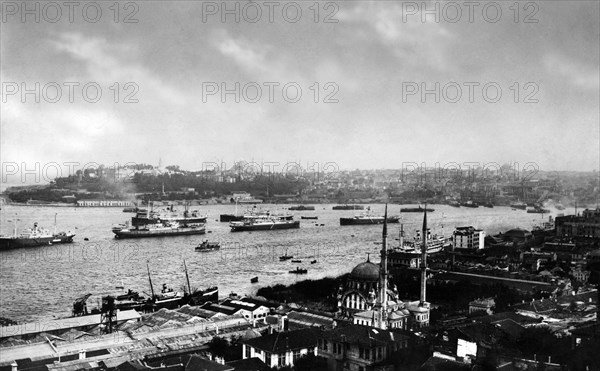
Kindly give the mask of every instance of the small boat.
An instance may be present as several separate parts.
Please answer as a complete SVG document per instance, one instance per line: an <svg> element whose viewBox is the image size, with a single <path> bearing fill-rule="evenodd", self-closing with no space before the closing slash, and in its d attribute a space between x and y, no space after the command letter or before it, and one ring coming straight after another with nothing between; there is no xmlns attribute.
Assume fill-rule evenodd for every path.
<svg viewBox="0 0 600 371"><path fill-rule="evenodd" d="M121 285L119 286L115 286L116 289L124 289L123 279L122 281L121 279Z"/></svg>
<svg viewBox="0 0 600 371"><path fill-rule="evenodd" d="M286 255L282 256L279 257L280 262L281 261L285 261L289 260L293 258L293 256L289 255L288 256L286 252Z"/></svg>
<svg viewBox="0 0 600 371"><path fill-rule="evenodd" d="M292 263L300 263L303 261L299 260L291 260Z"/></svg>
<svg viewBox="0 0 600 371"><path fill-rule="evenodd" d="M258 277L254 277L250 279L250 282L253 283L257 283L258 281Z"/></svg>
<svg viewBox="0 0 600 371"><path fill-rule="evenodd" d="M317 260L313 260L309 263L313 264L317 263Z"/></svg>
<svg viewBox="0 0 600 371"><path fill-rule="evenodd" d="M318 220L318 216L301 216L301 219L306 220Z"/></svg>
<svg viewBox="0 0 600 371"><path fill-rule="evenodd" d="M526 210L527 206L528 205L522 202L518 202L510 205L511 208L515 209Z"/></svg>
<svg viewBox="0 0 600 371"><path fill-rule="evenodd" d="M307 274L307 269L302 268L298 267L294 270L289 271L289 273L294 274Z"/></svg>
<svg viewBox="0 0 600 371"><path fill-rule="evenodd" d="M471 208L478 208L479 206L480 205L470 200L461 204L461 206Z"/></svg>
<svg viewBox="0 0 600 371"><path fill-rule="evenodd" d="M199 245L195 247L195 251L199 251L204 252L212 251L220 249L220 243L218 242L210 242L206 240Z"/></svg>

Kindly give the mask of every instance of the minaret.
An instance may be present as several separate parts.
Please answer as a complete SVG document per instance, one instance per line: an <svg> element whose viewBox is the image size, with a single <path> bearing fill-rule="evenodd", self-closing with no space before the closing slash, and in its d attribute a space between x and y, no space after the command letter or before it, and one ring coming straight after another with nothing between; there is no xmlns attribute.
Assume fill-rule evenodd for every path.
<svg viewBox="0 0 600 371"><path fill-rule="evenodd" d="M380 288L379 297L379 320L378 327L382 329L387 329L387 292L388 282L387 259L387 203L385 209L383 225L382 240L381 258L380 269L380 277L379 284Z"/></svg>
<svg viewBox="0 0 600 371"><path fill-rule="evenodd" d="M421 284L420 301L419 306L425 306L426 300L426 285L427 253L427 206L425 203L424 217L423 221L422 234L422 242L421 273Z"/></svg>

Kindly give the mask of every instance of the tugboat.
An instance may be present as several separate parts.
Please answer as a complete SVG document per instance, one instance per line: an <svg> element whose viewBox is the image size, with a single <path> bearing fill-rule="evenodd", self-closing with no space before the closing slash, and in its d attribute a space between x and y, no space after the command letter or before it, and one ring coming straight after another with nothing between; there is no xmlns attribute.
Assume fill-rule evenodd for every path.
<svg viewBox="0 0 600 371"><path fill-rule="evenodd" d="M286 251L286 255L282 256L279 257L280 262L281 261L285 261L289 260L293 258L293 256L289 255L288 256Z"/></svg>
<svg viewBox="0 0 600 371"><path fill-rule="evenodd" d="M195 251L206 252L212 251L219 250L221 246L219 242L210 242L206 240L199 245L195 247Z"/></svg>

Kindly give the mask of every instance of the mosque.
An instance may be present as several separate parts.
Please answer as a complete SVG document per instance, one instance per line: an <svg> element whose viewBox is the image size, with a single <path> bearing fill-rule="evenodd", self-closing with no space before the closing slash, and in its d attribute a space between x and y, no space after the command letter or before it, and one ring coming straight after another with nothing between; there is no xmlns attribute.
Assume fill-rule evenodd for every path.
<svg viewBox="0 0 600 371"><path fill-rule="evenodd" d="M397 288L389 283L387 236L387 222L383 223L381 258L380 263L375 265L368 257L367 261L359 264L352 270L346 283L338 289L338 315L344 318L351 319L354 324L376 327L382 329L419 329L429 325L430 311L430 305L426 300L426 271L427 267L426 254L426 246L422 246L421 259L421 281L420 300L404 302L399 299ZM427 234L427 214L425 210L423 222L423 235ZM387 220L387 204L384 219Z"/></svg>

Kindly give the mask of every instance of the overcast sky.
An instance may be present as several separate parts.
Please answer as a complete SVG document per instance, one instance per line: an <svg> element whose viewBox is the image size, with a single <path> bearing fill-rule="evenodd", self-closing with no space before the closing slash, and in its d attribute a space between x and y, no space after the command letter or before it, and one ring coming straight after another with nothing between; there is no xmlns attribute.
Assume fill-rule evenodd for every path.
<svg viewBox="0 0 600 371"><path fill-rule="evenodd" d="M470 8L463 2L439 2L439 23L432 14L422 14L421 4L384 1L300 2L286 6L287 15L282 16L283 2L275 6L260 2L250 7L240 1L240 22L230 13L222 22L221 2L177 1L140 1L121 6L117 15L112 1L100 1L101 16L95 24L82 18L82 4L73 10L73 23L69 21L68 7L61 5L62 17L41 2L39 24L30 13L22 20L21 2L4 4L1 32L1 78L3 85L1 117L1 154L3 162L97 162L106 164L132 162L178 164L187 169L200 169L202 162L223 160L228 166L235 160L266 162L336 162L340 168L400 168L403 162L459 162L535 162L544 170L593 170L599 168L599 1L555 1L521 2L518 14L512 2L499 2L502 14L498 16L496 7L475 6L470 22ZM236 82L247 87L236 104L234 95L204 95L205 89L224 86L233 90ZM103 90L97 104L82 98L82 85L92 82ZM292 104L282 97L283 84L303 89L298 102ZM434 94L403 94L424 84L433 90L436 82L440 84L439 104ZM33 90L37 81L43 89L37 104L34 94L21 96L23 84ZM52 81L62 86L62 97L55 103L56 90ZM86 8L88 20L96 19L95 6ZM262 95L256 103L248 102L256 97L256 86L262 86ZM77 83L70 103L68 84ZM285 99L295 99L295 89L289 88ZM130 92L137 103L123 103ZM503 95L493 103L498 86ZM269 82L275 94L269 102ZM90 88L88 100L94 98L95 90ZM126 16L138 23L123 23ZM474 92L470 103L469 82ZM455 96L459 85L463 96ZM481 90L488 83L487 96Z"/></svg>

